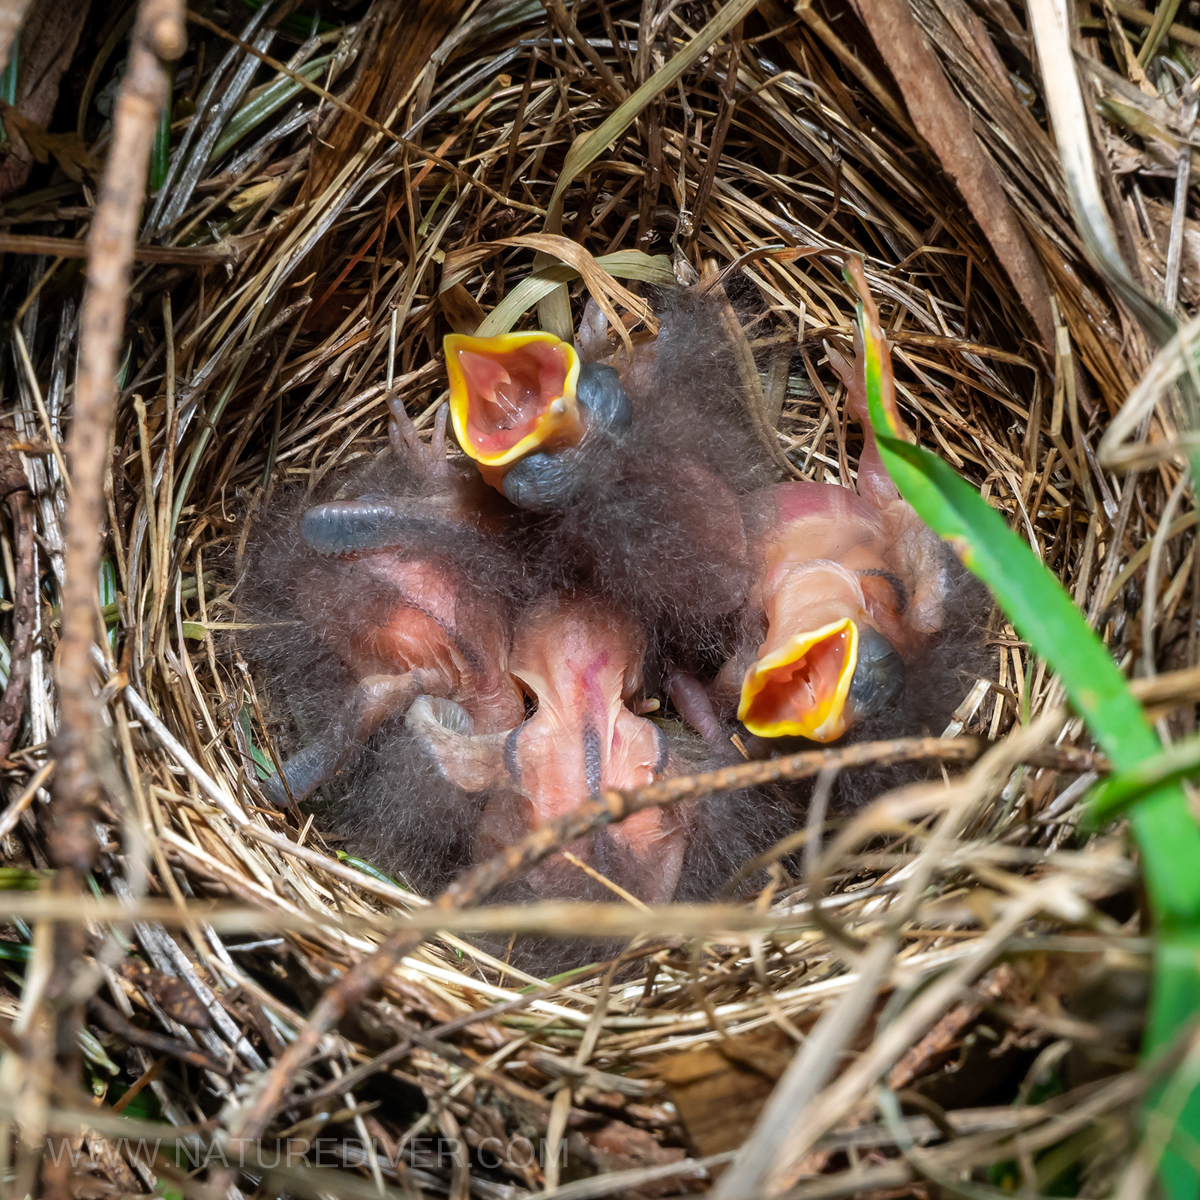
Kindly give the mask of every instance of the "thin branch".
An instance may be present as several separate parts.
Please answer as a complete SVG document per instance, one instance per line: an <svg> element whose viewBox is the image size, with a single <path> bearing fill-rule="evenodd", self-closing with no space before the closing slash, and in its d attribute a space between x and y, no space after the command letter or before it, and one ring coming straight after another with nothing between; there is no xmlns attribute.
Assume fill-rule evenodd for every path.
<svg viewBox="0 0 1200 1200"><path fill-rule="evenodd" d="M92 997L88 1004L89 1010L99 1023L128 1043L148 1048L159 1054L166 1054L199 1069L211 1071L216 1074L225 1075L230 1074L228 1065L213 1058L209 1055L194 1049L182 1041L139 1028L127 1020L111 1005L97 997Z"/></svg>
<svg viewBox="0 0 1200 1200"><path fill-rule="evenodd" d="M236 264L245 256L247 245L255 243L259 239L230 237L209 245L185 247L136 246L133 252L134 261L161 264L208 266L225 263ZM88 256L91 243L80 239L7 233L0 232L0 253L9 253L50 256L65 258L82 258Z"/></svg>
<svg viewBox="0 0 1200 1200"><path fill-rule="evenodd" d="M174 0L143 0L131 43L128 68L117 97L112 145L105 169L89 242L88 275L81 316L79 366L74 419L66 445L74 487L67 513L60 672L61 724L57 750L61 766L54 788L59 810L55 850L57 862L81 873L90 866L92 837L86 807L99 786L88 753L99 711L92 689L90 650L95 634L96 586L104 520L103 483L108 454L109 429L115 404L118 353L123 336L131 262L157 116L165 96L166 74L161 61L177 58L186 46L181 4Z"/></svg>
<svg viewBox="0 0 1200 1200"><path fill-rule="evenodd" d="M73 488L67 510L62 630L59 663L60 726L55 746L53 857L58 867L53 889L61 895L77 895L95 854L95 819L91 810L102 789L96 765L105 749L98 702L94 692L90 652L96 634L97 586L105 511L103 487L109 454L109 434L115 404L118 355L123 334L138 217L144 197L152 144L168 81L162 61L178 58L187 45L180 0L142 0L130 45L127 69L116 99L111 147L104 171L89 242L87 278L80 323L80 346L74 417L67 444ZM54 968L44 994L54 1025L53 1041L43 1049L70 1073L78 1056L76 1032L83 1016L72 989L82 948L83 927L59 925L55 932ZM65 1166L47 1164L46 1194L69 1195ZM51 1062L40 1063L41 1078L50 1078Z"/></svg>
<svg viewBox="0 0 1200 1200"><path fill-rule="evenodd" d="M576 809L548 823L487 861L466 871L435 900L433 911L450 911L478 904L509 879L573 841L641 811L765 782L808 777L825 769L836 770L868 764L888 764L934 758L946 761L971 761L990 745L981 738L917 738L864 743L828 751L808 751L769 761L741 764L702 774L665 780L631 792L608 790L580 804ZM328 1030L380 989L399 961L417 948L427 935L410 929L400 929L383 941L372 955L357 964L326 991L309 1020L263 1082L252 1103L241 1110L231 1126L232 1138L261 1137L273 1112L284 1099L284 1093Z"/></svg>

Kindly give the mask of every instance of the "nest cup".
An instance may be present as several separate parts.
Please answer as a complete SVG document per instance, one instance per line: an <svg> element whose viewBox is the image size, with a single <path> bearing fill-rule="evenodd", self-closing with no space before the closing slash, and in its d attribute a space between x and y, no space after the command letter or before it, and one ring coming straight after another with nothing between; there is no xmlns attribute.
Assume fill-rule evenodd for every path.
<svg viewBox="0 0 1200 1200"><path fill-rule="evenodd" d="M748 441L764 477L853 485L863 442L825 349L851 353L856 301L841 264L860 255L892 352L900 409L914 434L998 508L1089 615L1116 657L1168 673L1195 660L1195 557L1179 463L1166 458L1135 478L1100 467L1095 445L1149 364L1153 349L1086 258L1046 128L1029 34L1014 8L932 0L909 9L948 94L972 108L973 147L1025 240L1027 279L940 164L866 23L780 4L436 4L420 17L379 2L334 6L198 6L171 89L128 290L101 541L99 675L105 707L90 885L141 915L112 941L99 923L79 923L80 952L104 963L82 1069L107 1104L136 1086L141 1119L239 1130L255 1080L282 1056L324 992L411 917L426 932L371 999L360 997L270 1111L265 1138L316 1137L305 1121L326 1109L337 1163L404 1189L538 1190L597 1172L646 1197L707 1186L683 1160L742 1148L772 1088L819 1017L868 979L855 1062L867 1062L914 990L979 950L979 997L947 996L939 1042L925 1026L870 1078L919 1097L901 1115L999 1109L1041 1087L1062 1011L1113 1032L1107 1061L1086 1036L1050 1064L1063 1091L1132 1067L1147 979L1128 845L1076 838L1070 815L1095 762L1080 722L1054 716L1063 697L1051 673L986 601L966 604L962 638L924 663L913 705L962 698L947 726L909 731L1003 742L985 766L861 766L767 795L768 812L744 791L701 821L728 878L660 914L591 880L587 907L528 898L514 882L491 908L431 913L430 901L470 863L464 814L456 858L419 878L394 878L362 854L362 825L337 816L346 787L413 764L373 743L365 766L301 808L272 809L262 783L311 728L330 722L312 681L345 673L317 637L264 625L239 599L259 587L254 546L349 480L387 471L390 400L426 439L447 392L443 334L578 326L606 308L613 349L649 338L677 292L717 273ZM11 500L2 530L8 685L26 675L4 771L3 868L32 888L56 862L46 774L60 715L54 668L60 630L68 485L62 448L73 415L84 281L69 241L87 233L126 43L120 17L80 16L54 102L33 122L59 141L4 119L15 152L0 160L0 394L11 457L31 489ZM989 938L1009 871L1017 879L1059 877L1109 943L1063 951L1073 918L1031 907L1011 930L1050 940L999 968ZM1128 132L1112 132L1133 156L1122 234L1152 281L1167 271L1171 192ZM0 1012L31 1028L55 952L16 915L0 943L31 963L0 986ZM82 1173L132 1192L162 1169L110 1146L98 1125ZM791 1176L849 1171L847 1130L831 1128ZM897 896L916 904L887 960L859 960ZM1192 713L1168 683L1154 713L1182 732ZM913 1169L887 1149L877 1187L906 1187ZM19 58L12 104L32 104L34 58ZM1135 1101L1116 1098L1108 1112L1120 1154ZM523 958L513 945L561 946L564 933L592 950ZM1198 277L1186 253L1175 291L1189 309ZM1072 1159L1083 1173L1116 1169L1095 1146ZM423 820L406 812L389 835L420 840ZM1067 847L1095 855L1087 881L1062 856ZM504 585L515 606L531 583L514 567ZM726 629L694 634L701 661ZM270 646L286 645L289 675L272 669ZM745 830L769 824L776 853ZM39 25L21 55L54 37ZM533 1157L512 1150L532 1130ZM212 919L214 903L245 915Z"/></svg>

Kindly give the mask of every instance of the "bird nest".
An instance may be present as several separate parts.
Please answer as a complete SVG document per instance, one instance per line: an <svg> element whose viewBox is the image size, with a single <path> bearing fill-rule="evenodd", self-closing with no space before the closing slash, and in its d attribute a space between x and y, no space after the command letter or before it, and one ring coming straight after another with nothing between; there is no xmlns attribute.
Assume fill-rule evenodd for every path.
<svg viewBox="0 0 1200 1200"><path fill-rule="evenodd" d="M84 901L40 885L53 864L54 678L69 485L61 445L72 409L82 287L78 261L134 8L80 19L55 115L14 127L37 162L0 206L3 403L33 495L4 528L6 673L29 700L3 767L6 924L9 1114L23 1124L8 1161L19 1196L68 1149L77 1196L196 1191L203 1179L272 1194L423 1193L500 1200L556 1188L561 1199L722 1189L729 1195L926 1194L940 1186L1103 1188L1136 1143L1134 1110L1152 1077L1134 1062L1149 976L1135 852L1120 833L1080 834L1081 797L1105 767L1052 675L997 613L986 627L989 671L969 684L948 728L889 747L863 742L679 783L669 801L775 774L816 777L907 757L928 763L927 778L813 820L763 863L765 884L751 899L654 909L618 894L607 904L479 905L540 849L474 870L441 899L418 895L348 850L318 813L268 806L260 784L278 760L280 698L246 657L236 585L251 532L283 490L308 493L387 452L390 397L427 431L447 389L440 339L508 305L509 323L536 327L535 302L565 283L574 322L594 294L639 328L630 290L724 270L759 372L756 421L780 476L851 485L862 445L825 349L852 343L856 297L841 267L860 255L892 350L901 410L920 441L980 490L1070 591L1164 723L1192 720L1198 564L1177 463L1165 456L1137 476L1102 469L1096 443L1151 362L1144 336L1087 260L1050 135L1024 11L1003 1L917 0L911 11L975 140L966 157L990 170L990 204L1016 215L999 239L936 163L931 134L860 20L812 5L492 0L479 4L310 6L197 3L173 78L171 123L140 223L106 489L96 679L107 717L98 849ZM1172 183L1145 122L1100 127L1121 181L1102 163L1121 234L1147 281L1196 300L1191 221L1171 263ZM80 958L95 972L80 1039L94 1106L17 1067L18 1042L38 1030L72 921ZM622 937L624 955L545 980L505 961L503 938L521 934ZM1105 5L1113 41L1081 43L1124 114L1139 111L1107 62L1145 23Z"/></svg>

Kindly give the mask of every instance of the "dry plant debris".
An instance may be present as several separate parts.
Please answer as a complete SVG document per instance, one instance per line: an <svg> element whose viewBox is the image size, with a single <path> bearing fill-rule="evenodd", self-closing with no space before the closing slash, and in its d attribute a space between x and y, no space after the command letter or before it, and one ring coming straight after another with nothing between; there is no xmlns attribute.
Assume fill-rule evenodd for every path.
<svg viewBox="0 0 1200 1200"><path fill-rule="evenodd" d="M854 309L840 260L860 253L893 349L904 414L920 439L978 487L1069 588L1170 736L1194 728L1200 563L1176 425L1200 296L1190 194L1196 33L1181 7L1098 3L1072 10L1103 197L1131 278L1184 323L1178 341L1150 366L1154 346L1087 258L1046 116L1026 11L1007 1L918 0L869 14L818 3L514 0L438 4L197 2L170 75L171 108L156 151L147 76L173 55L166 2L96 6L31 60L24 3L0 0L4 160L27 173L0 202L3 625L2 934L0 1140L5 1195L413 1194L505 1200L554 1189L562 1200L717 1189L726 1197L903 1194L991 1187L1085 1195L1148 1186L1135 1116L1140 1097L1194 1046L1136 1067L1148 959L1131 848L1119 831L1079 836L1080 801L1104 767L1043 666L997 617L988 635L996 657L943 736L896 751L942 761L924 782L798 832L755 902L644 912L631 905L472 908L498 878L574 832L563 828L463 881L435 906L344 854L313 816L269 810L258 787L273 762L276 702L240 655L234 587L250 524L281 488L309 489L383 449L391 396L425 429L446 391L440 335L488 319L548 324L587 299L577 268L619 305L636 249L681 282L714 259L760 315L743 334L762 374L760 424L782 473L834 483L853 479L858 451L824 347L849 341ZM630 939L623 963L540 981L482 952L467 939L482 928L606 933ZM64 60L57 103L26 108L22 71ZM927 49L909 77L884 42L885 14ZM77 831L96 848L70 857L55 836L79 799ZM912 98L923 83L949 107L936 129ZM849 769L838 750L786 765L801 772ZM606 796L580 821L651 799ZM145 109L131 128L121 108L140 89Z"/></svg>

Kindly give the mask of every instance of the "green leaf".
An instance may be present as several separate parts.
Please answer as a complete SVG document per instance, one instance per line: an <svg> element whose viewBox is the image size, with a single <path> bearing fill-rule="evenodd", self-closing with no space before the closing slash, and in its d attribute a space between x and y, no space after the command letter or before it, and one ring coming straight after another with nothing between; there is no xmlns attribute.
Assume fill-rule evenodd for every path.
<svg viewBox="0 0 1200 1200"><path fill-rule="evenodd" d="M982 497L939 458L904 440L894 394L889 353L860 262L851 259L846 272L861 296L858 308L868 411L883 463L903 496L930 527L953 545L967 567L987 584L1019 635L1052 667L1098 744L1122 773L1149 769L1162 752L1160 742L1105 646L1095 635L1061 585ZM1180 786L1163 776L1155 783L1146 772L1148 785L1130 811L1130 821L1142 855L1146 885L1157 926L1153 992L1144 1055L1167 1042L1200 1010L1200 833ZM1171 1200L1190 1200L1197 1195L1197 1173L1183 1158L1169 1150L1163 1157L1159 1175ZM1172 1100L1178 1130L1200 1142L1200 1089L1184 1088L1185 1101ZM1149 1111L1166 1110L1170 1084L1147 1102Z"/></svg>
<svg viewBox="0 0 1200 1200"><path fill-rule="evenodd" d="M113 562L107 557L103 557L100 562L99 577L100 603L104 606L115 604L117 591L117 577Z"/></svg>
<svg viewBox="0 0 1200 1200"><path fill-rule="evenodd" d="M255 763L258 774L260 780L265 780L275 773L275 766L256 744L251 741L250 746L251 755Z"/></svg>
<svg viewBox="0 0 1200 1200"><path fill-rule="evenodd" d="M1096 740L1118 769L1131 770L1161 750L1159 740L1105 646L1096 636L1061 585L992 507L945 463L922 448L902 440L887 346L859 264L849 270L861 297L858 308L868 411L883 463L903 496L926 524L952 545L966 566L988 586L1016 630L1062 679L1064 688ZM1148 890L1160 918L1191 923L1200 917L1200 832L1179 786L1168 784L1151 792L1133 812L1132 821L1145 861Z"/></svg>
<svg viewBox="0 0 1200 1200"><path fill-rule="evenodd" d="M10 105L15 105L17 78L19 67L20 35L19 30L13 37L11 42L8 62L0 74L0 101ZM0 145L4 144L8 139L2 123L0 123Z"/></svg>
<svg viewBox="0 0 1200 1200"><path fill-rule="evenodd" d="M49 878L49 872L44 873L21 867L0 867L0 891L37 890L45 878Z"/></svg>
<svg viewBox="0 0 1200 1200"><path fill-rule="evenodd" d="M208 160L210 164L216 161L239 141L281 108L294 96L303 90L303 85L288 76L280 76L235 112L210 153ZM313 82L322 72L332 55L325 55L312 60L297 70L296 74Z"/></svg>
<svg viewBox="0 0 1200 1200"><path fill-rule="evenodd" d="M336 30L337 26L310 16L294 11L282 19L279 26L293 36L303 41L317 33L326 33ZM263 0L243 0L247 7L258 12L263 6Z"/></svg>
<svg viewBox="0 0 1200 1200"><path fill-rule="evenodd" d="M120 1074L120 1067L115 1064L107 1054L104 1047L85 1025L79 1028L77 1032L77 1040L86 1060L111 1075Z"/></svg>
<svg viewBox="0 0 1200 1200"><path fill-rule="evenodd" d="M161 1106L151 1088L145 1087L124 1106L122 1115L132 1120L161 1121L163 1117ZM108 1089L107 1101L110 1106L121 1099L130 1088L115 1082Z"/></svg>
<svg viewBox="0 0 1200 1200"><path fill-rule="evenodd" d="M339 850L336 853L338 860L357 869L380 882L399 888L404 891L411 890L401 882L391 877L368 862Z"/></svg>
<svg viewBox="0 0 1200 1200"><path fill-rule="evenodd" d="M1096 827L1114 819L1162 785L1200 774L1200 736L1193 737L1168 747L1160 753L1144 760L1133 769L1114 774L1094 789L1090 795L1086 817L1086 828Z"/></svg>
<svg viewBox="0 0 1200 1200"><path fill-rule="evenodd" d="M988 585L1018 633L1061 678L1068 695L1098 743L1116 766L1129 771L1160 752L1161 744L1104 645L1096 637L1061 586L991 507L944 463L922 449L890 437L879 436L880 456L902 494L928 525L954 545L965 565ZM1144 790L1142 799L1130 816L1144 860L1148 893L1161 920L1194 921L1200 914L1200 832L1177 783Z"/></svg>
<svg viewBox="0 0 1200 1200"><path fill-rule="evenodd" d="M260 780L266 779L275 773L275 768L273 763L254 742L250 710L247 705L243 704L240 714L241 724ZM186 634L187 623L184 625Z"/></svg>
<svg viewBox="0 0 1200 1200"><path fill-rule="evenodd" d="M166 179L169 166L174 73L173 68L168 68L166 95L156 128L151 152L149 186L150 193L155 192L162 187Z"/></svg>

